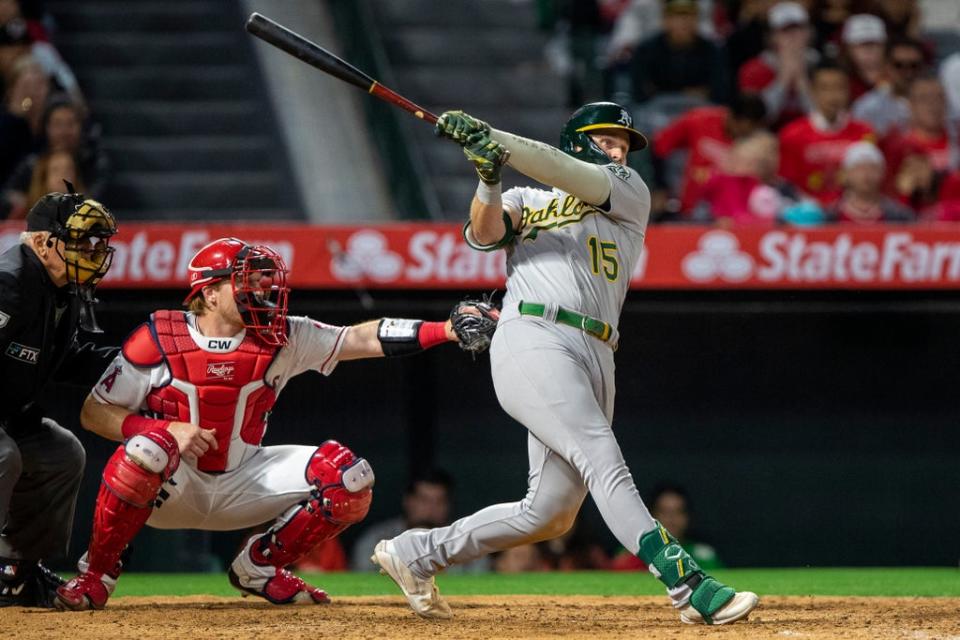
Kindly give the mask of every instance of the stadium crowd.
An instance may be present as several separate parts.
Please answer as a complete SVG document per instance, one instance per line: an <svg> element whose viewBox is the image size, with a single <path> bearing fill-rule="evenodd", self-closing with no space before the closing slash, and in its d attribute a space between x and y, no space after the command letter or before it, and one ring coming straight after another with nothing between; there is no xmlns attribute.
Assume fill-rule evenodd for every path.
<svg viewBox="0 0 960 640"><path fill-rule="evenodd" d="M650 134L650 150L637 165L652 185L654 221L734 225L960 221L960 33L955 23L934 32L922 30L921 0L539 0L546 23L563 36L566 47L548 46L548 57L568 59L554 66L569 70L569 106L604 98L631 105L638 128ZM41 194L63 188L64 177L89 197L100 198L107 187L111 171L81 87L54 45L57 27L40 0L0 0L0 219L20 219Z"/></svg>
<svg viewBox="0 0 960 640"><path fill-rule="evenodd" d="M0 112L0 219L23 219L32 203L48 192L64 190L63 180L67 179L81 192L95 199L101 197L109 178L109 161L98 145L98 130L91 123L85 98L75 76L52 42L55 26L40 0L0 0L0 95L4 97Z"/></svg>
<svg viewBox="0 0 960 640"><path fill-rule="evenodd" d="M921 30L923 2L908 0L542 0L543 14L569 47L547 47L570 76L570 105L606 98L632 106L637 126L651 135L649 170L656 220L729 224L791 224L960 221L960 153L957 130L960 119L960 32L955 21L934 32Z"/></svg>

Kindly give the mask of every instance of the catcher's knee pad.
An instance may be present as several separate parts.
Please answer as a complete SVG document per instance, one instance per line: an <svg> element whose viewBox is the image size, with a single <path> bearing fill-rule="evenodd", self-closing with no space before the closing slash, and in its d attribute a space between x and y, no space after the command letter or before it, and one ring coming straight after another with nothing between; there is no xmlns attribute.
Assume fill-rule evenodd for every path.
<svg viewBox="0 0 960 640"><path fill-rule="evenodd" d="M107 463L95 509L93 530L87 556L89 571L101 575L116 573L121 553L149 518L163 482L173 474L179 463L179 450L175 438L165 430L145 432L134 436L116 450Z"/></svg>
<svg viewBox="0 0 960 640"><path fill-rule="evenodd" d="M123 446L119 447L108 461L103 474L103 482L117 497L138 507L151 507L159 492L161 486L173 473L179 465L179 448L173 436L167 430L157 430L142 433L132 437Z"/></svg>
<svg viewBox="0 0 960 640"><path fill-rule="evenodd" d="M367 514L372 498L372 488L375 478L372 468L366 460L358 457L348 448L333 440L328 440L319 447L310 460L306 474L307 480L316 487L320 494L322 514L331 522L348 525L360 522Z"/></svg>
<svg viewBox="0 0 960 640"><path fill-rule="evenodd" d="M357 457L347 448L334 441L326 441L311 457L306 472L306 479L314 486L308 499L288 509L261 538L251 546L251 556L256 563L286 566L308 552L320 542L334 537L351 525L362 520L368 512L372 500L373 470L365 459Z"/></svg>

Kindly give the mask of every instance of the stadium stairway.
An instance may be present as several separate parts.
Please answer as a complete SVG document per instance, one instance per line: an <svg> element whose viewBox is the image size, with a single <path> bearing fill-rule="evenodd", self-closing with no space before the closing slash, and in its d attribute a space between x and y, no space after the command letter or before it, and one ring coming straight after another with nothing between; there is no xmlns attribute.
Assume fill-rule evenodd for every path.
<svg viewBox="0 0 960 640"><path fill-rule="evenodd" d="M58 26L56 45L75 72L97 122L103 126L102 143L112 159L114 175L104 201L124 219L151 220L251 220L302 219L299 196L291 178L286 154L244 23L240 4L221 0L84 0L57 0L46 3Z"/></svg>
<svg viewBox="0 0 960 640"><path fill-rule="evenodd" d="M549 69L542 55L548 36L537 29L536 3L511 0L457 0L451 3L432 0L374 0L372 14L382 41L399 92L436 113L451 109L461 109L489 122L497 128L556 144L561 126L569 114L565 104L565 82ZM434 137L431 128L411 119L405 119L413 137L421 146L444 218L463 219L477 183L475 173L458 146ZM530 183L529 179L512 171L504 171L504 187Z"/></svg>

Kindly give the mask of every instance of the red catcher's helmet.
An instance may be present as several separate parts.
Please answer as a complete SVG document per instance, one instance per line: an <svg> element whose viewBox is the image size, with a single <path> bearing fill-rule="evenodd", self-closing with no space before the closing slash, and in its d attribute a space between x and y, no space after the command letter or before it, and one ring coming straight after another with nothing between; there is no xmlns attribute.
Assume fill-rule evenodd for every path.
<svg viewBox="0 0 960 640"><path fill-rule="evenodd" d="M201 292L204 287L229 278L232 285L234 298L246 328L268 345L281 346L287 343L287 331L286 320L289 289L287 282L288 269L280 255L266 245L250 245L236 238L221 238L206 245L195 254L188 266L191 291L184 300L185 305Z"/></svg>

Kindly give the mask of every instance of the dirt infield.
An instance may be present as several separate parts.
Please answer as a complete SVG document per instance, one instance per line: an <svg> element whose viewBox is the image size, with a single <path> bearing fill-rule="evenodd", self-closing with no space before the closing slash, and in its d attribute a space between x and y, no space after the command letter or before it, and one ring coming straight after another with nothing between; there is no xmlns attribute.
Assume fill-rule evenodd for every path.
<svg viewBox="0 0 960 640"><path fill-rule="evenodd" d="M802 638L815 639L904 638L912 640L960 640L960 598L765 597L748 622L713 628L683 625L662 597L491 596L449 598L457 617L448 621L427 621L416 618L398 597L339 598L330 606L277 607L247 599L193 596L177 598L118 598L103 612L63 613L33 609L0 609L0 624L4 637L22 639L46 639L67 638L74 640L132 638L139 640L264 639L408 639L425 640L483 638L588 638L592 639L651 638Z"/></svg>

